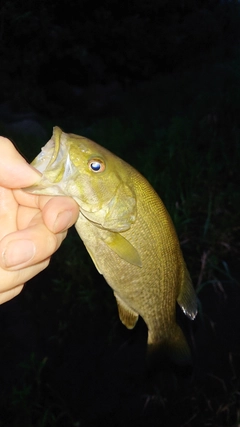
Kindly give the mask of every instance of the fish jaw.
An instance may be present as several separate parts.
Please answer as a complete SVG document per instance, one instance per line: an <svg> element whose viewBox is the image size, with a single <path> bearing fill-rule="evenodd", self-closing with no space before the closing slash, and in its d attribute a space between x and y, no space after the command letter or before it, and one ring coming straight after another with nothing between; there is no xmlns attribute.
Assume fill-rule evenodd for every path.
<svg viewBox="0 0 240 427"><path fill-rule="evenodd" d="M50 195L69 195L76 199L76 191L74 179L79 173L77 169L73 164L70 158L68 147L67 135L61 131L59 127L55 127L53 133L52 137L41 150L41 151L36 157L31 164L35 168L42 173L41 179L35 184L24 189L24 190L33 194Z"/></svg>

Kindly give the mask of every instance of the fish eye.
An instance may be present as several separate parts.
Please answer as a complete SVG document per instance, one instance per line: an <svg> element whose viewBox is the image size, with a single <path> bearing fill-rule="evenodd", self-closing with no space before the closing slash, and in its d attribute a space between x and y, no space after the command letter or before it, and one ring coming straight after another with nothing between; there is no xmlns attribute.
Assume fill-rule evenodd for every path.
<svg viewBox="0 0 240 427"><path fill-rule="evenodd" d="M92 171L97 173L98 172L103 172L105 170L105 166L104 162L100 159L91 159L88 163L89 169Z"/></svg>

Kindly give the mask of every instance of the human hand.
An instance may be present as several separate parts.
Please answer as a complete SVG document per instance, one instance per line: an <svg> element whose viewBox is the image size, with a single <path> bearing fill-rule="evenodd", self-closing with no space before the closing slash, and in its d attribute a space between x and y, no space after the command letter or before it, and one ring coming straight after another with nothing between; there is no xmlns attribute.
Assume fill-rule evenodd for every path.
<svg viewBox="0 0 240 427"><path fill-rule="evenodd" d="M8 139L0 137L0 253L0 304L6 302L20 293L25 283L48 266L52 254L57 250L67 234L67 229L75 223L78 217L79 207L73 199L66 197L39 196L26 193L19 188L29 187L39 180L40 174L25 161Z"/></svg>

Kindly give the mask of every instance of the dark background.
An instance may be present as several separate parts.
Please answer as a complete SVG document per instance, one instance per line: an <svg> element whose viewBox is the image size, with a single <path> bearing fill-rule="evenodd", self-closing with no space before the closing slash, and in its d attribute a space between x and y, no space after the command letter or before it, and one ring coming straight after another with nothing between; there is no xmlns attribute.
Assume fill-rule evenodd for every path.
<svg viewBox="0 0 240 427"><path fill-rule="evenodd" d="M194 366L184 369L161 362L157 371L150 375L145 367L146 327L141 319L134 331L127 331L119 321L115 302L111 290L95 269L75 231L71 229L67 238L47 269L26 285L21 295L0 307L0 426L30 427L65 426L80 427L97 426L172 426L176 427L223 426L237 427L240 421L239 406L240 367L239 310L240 297L239 198L240 124L240 7L237 1L179 1L157 0L121 2L117 0L98 2L88 0L52 2L41 0L19 2L9 0L0 5L0 132L13 140L20 152L30 161L51 136L52 125L59 125L66 131L90 137L122 157L145 175L162 198L172 216L199 300L199 313L195 322L190 322L177 310L178 320L185 332L192 350Z"/></svg>

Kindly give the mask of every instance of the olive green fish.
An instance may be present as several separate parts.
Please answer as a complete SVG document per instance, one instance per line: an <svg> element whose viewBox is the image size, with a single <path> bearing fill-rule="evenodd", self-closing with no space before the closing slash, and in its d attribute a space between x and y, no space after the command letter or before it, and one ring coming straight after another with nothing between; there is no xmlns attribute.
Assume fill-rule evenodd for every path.
<svg viewBox="0 0 240 427"><path fill-rule="evenodd" d="M40 182L26 190L36 194L65 195L73 197L79 205L80 209L76 227L78 233L85 245L97 269L113 290L116 300L121 321L129 329L134 327L140 314L148 328L148 349L151 355L152 350L162 349L176 363L187 363L190 358L190 351L182 331L176 322L176 300L189 319L194 319L197 313L197 299L181 251L178 239L171 219L160 198L148 182L138 171L103 147L88 139L77 135L64 133L59 127L55 127L51 139L31 164L43 174Z"/></svg>

